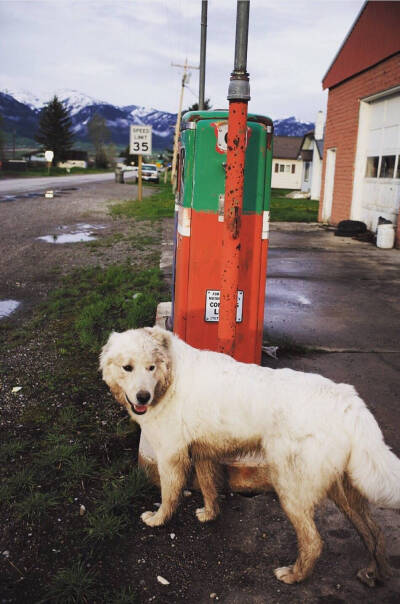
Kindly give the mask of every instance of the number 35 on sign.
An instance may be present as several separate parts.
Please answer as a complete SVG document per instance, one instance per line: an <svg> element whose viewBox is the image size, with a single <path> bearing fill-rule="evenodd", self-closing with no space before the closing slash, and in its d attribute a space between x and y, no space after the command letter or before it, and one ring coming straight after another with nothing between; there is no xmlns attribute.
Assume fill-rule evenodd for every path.
<svg viewBox="0 0 400 604"><path fill-rule="evenodd" d="M143 155L150 155L152 152L152 126L136 126L132 125L130 128L130 154Z"/></svg>

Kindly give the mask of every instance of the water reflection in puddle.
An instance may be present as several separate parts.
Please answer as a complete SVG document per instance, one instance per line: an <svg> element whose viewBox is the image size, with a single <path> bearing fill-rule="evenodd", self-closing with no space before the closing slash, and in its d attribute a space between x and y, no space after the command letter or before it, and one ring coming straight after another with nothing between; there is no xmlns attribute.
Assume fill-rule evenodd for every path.
<svg viewBox="0 0 400 604"><path fill-rule="evenodd" d="M37 238L38 239L49 243L58 244L86 242L92 241L97 238L93 233L93 231L105 228L103 225L96 225L84 224L80 223L71 228L67 226L60 226L54 234L42 236Z"/></svg>
<svg viewBox="0 0 400 604"><path fill-rule="evenodd" d="M21 303L15 300L0 300L0 319L7 317L13 313L19 306L20 304Z"/></svg>

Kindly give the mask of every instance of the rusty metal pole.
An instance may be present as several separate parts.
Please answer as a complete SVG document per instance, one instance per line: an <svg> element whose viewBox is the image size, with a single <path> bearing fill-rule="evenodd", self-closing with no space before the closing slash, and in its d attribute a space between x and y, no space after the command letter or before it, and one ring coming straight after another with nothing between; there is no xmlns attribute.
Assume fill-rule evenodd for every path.
<svg viewBox="0 0 400 604"><path fill-rule="evenodd" d="M235 351L237 299L241 240L240 241L241 218L243 203L244 173L247 132L247 108L250 98L249 75L246 70L247 64L248 27L249 19L249 0L238 0L237 5L235 55L234 70L231 75L228 92L229 108L224 213L224 229L222 245L222 267L218 335L220 351L233 356Z"/></svg>

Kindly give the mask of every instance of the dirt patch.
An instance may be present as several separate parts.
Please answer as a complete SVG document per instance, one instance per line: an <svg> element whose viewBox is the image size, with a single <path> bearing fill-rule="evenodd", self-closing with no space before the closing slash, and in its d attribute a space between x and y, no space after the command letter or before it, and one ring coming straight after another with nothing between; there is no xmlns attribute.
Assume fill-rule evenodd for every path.
<svg viewBox="0 0 400 604"><path fill-rule="evenodd" d="M130 185L120 185L112 183L101 183L89 185L81 185L78 190L67 190L62 196L51 199L40 196L29 199L20 197L9 203L1 205L2 218L0 228L0 300L11 299L23 302L17 314L29 309L46 296L46 294L63 275L69 273L72 269L84 266L103 266L128 260L139 265L153 253L159 249L161 234L160 225L144 221L139 223L132 221L112 219L108 211L110 200L120 201L135 198L137 187ZM70 243L54 245L38 238L47 236L54 237L79 230L79 225L93 225L92 231L95 239L86 243ZM154 193L154 189L146 189L145 196ZM141 241L146 241L146 246L141 245Z"/></svg>

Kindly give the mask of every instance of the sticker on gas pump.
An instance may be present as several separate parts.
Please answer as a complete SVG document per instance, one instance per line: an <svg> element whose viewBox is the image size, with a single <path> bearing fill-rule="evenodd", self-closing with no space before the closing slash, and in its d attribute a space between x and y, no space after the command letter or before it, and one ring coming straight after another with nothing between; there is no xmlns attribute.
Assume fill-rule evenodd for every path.
<svg viewBox="0 0 400 604"><path fill-rule="evenodd" d="M219 290L206 290L205 320L207 322L219 322L220 291ZM243 303L244 293L242 290L238 290L237 301L236 322L242 322L243 314Z"/></svg>

